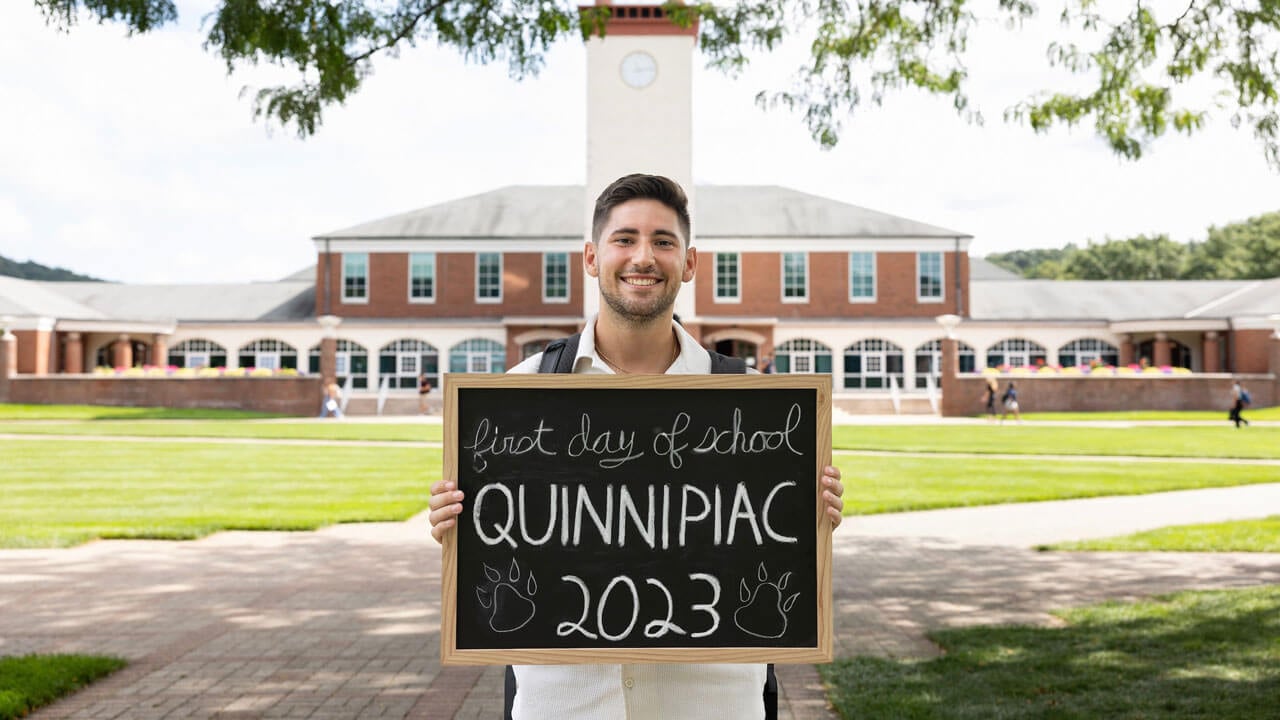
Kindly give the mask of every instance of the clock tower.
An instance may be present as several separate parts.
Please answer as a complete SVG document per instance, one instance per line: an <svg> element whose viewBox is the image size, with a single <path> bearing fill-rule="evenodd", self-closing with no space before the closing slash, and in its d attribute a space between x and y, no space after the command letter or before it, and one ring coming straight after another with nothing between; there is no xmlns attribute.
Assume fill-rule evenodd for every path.
<svg viewBox="0 0 1280 720"><path fill-rule="evenodd" d="M587 40L587 109L586 238L590 241L591 214L596 197L610 183L622 175L637 172L665 175L678 182L688 193L692 212L695 200L692 178L692 63L697 34L697 23L681 29L668 16L661 5L609 3L597 0L597 7L608 6L611 12L603 37L595 34ZM676 312L687 319L693 317L693 288L684 289L676 301ZM583 298L587 315L598 311L598 296L590 291Z"/></svg>

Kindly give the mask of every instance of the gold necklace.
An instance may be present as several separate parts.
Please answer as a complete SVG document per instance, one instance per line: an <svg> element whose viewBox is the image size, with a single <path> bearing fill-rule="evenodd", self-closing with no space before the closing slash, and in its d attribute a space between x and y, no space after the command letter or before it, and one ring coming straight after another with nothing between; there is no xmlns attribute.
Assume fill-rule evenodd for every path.
<svg viewBox="0 0 1280 720"><path fill-rule="evenodd" d="M604 354L597 345L595 348L596 355L618 374L632 374L631 372L618 365ZM672 355L668 363L668 368L675 362L680 353L680 344L673 328L673 338L675 341Z"/></svg>

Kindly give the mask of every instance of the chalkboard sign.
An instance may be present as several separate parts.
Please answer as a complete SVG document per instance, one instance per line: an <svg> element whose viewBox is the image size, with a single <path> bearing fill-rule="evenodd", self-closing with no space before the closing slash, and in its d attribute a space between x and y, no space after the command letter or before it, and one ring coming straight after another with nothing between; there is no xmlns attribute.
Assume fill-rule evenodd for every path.
<svg viewBox="0 0 1280 720"><path fill-rule="evenodd" d="M819 473L830 460L830 377L811 375L690 375L656 376L448 374L445 380L445 477L454 477L467 496L456 529L444 539L442 657L444 664L536 664L602 662L823 662L831 659L830 525L820 507Z"/></svg>

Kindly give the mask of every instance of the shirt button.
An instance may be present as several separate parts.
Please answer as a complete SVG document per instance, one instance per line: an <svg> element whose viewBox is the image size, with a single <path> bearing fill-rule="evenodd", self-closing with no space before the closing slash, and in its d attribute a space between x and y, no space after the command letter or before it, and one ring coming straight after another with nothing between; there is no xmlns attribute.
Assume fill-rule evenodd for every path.
<svg viewBox="0 0 1280 720"><path fill-rule="evenodd" d="M633 688L634 684L634 680L631 678L626 678L623 683L626 688L629 689Z"/></svg>

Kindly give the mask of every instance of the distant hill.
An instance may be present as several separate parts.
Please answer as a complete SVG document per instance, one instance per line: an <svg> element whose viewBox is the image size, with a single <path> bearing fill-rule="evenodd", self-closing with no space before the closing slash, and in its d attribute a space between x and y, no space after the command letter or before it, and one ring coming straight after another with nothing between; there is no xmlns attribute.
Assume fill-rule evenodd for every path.
<svg viewBox="0 0 1280 720"><path fill-rule="evenodd" d="M31 261L19 262L0 256L0 275L30 280L47 281L89 281L104 282L101 279L75 273L61 267L49 267Z"/></svg>

